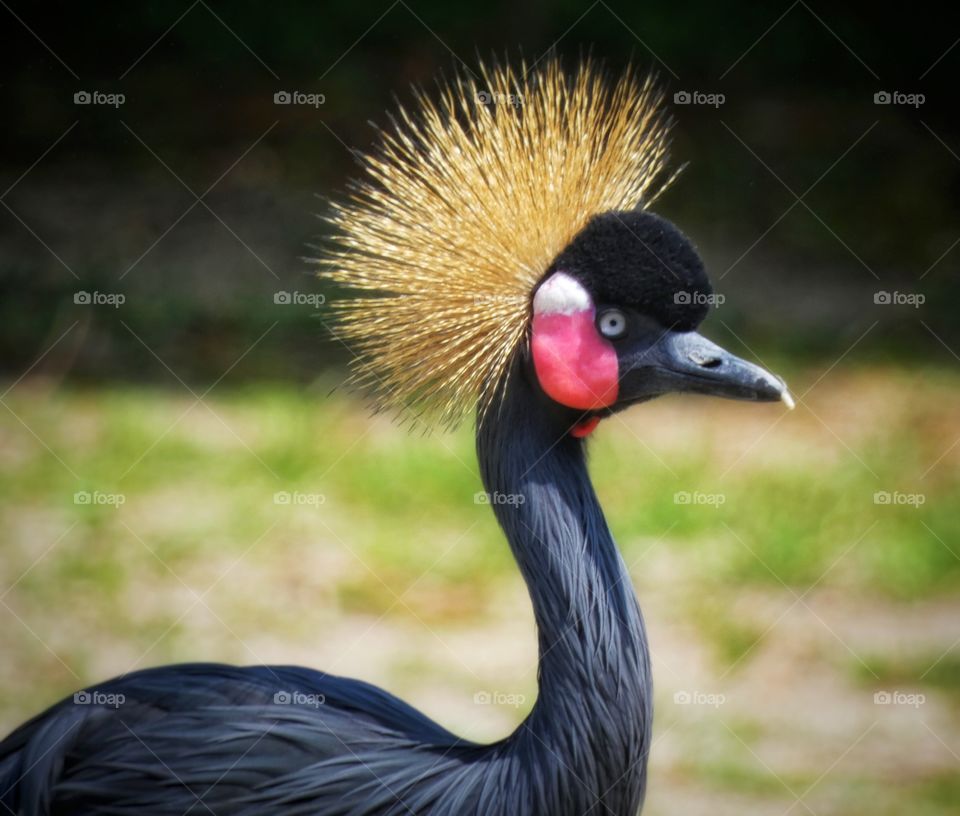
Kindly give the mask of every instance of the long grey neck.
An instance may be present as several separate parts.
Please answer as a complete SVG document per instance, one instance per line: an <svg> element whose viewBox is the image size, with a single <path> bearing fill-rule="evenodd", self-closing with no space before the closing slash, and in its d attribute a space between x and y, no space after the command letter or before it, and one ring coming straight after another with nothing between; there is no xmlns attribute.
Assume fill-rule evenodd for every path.
<svg viewBox="0 0 960 816"><path fill-rule="evenodd" d="M509 382L501 408L488 412L478 425L477 448L483 482L529 589L539 634L539 696L531 715L510 739L519 750L536 752L546 764L555 766L564 802L542 802L552 813L583 812L635 814L642 801L652 716L649 657L642 618L629 577L605 521L587 471L583 441L568 433L577 417L548 401L518 362Z"/></svg>

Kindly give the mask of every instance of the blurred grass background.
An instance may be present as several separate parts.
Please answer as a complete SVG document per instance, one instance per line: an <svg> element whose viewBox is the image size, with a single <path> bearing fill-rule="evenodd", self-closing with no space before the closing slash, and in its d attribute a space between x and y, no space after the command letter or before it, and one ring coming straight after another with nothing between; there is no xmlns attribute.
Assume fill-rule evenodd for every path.
<svg viewBox="0 0 960 816"><path fill-rule="evenodd" d="M592 443L592 472L646 612L655 662L657 719L647 814L947 814L960 794L960 566L957 266L960 129L955 109L956 33L931 15L884 16L807 3L737 8L691 3L382 4L195 4L165 1L142 7L63 8L55 18L24 2L0 8L12 38L0 94L11 125L0 132L0 482L0 731L66 694L132 668L188 660L306 664L382 684L466 737L492 740L510 731L534 703L536 642L525 590L480 491L470 431L423 437L406 433L341 389L348 351L327 337L326 311L315 303L277 304L278 291L330 296L301 259L323 235L317 215L355 169L349 148L367 146L393 100L444 71L476 69L476 55L508 50L535 59L552 45L569 61L589 48L615 71L629 60L658 72L677 120L675 157L691 164L658 209L694 237L725 301L704 327L709 337L785 376L800 399L798 409L666 397L602 424ZM272 104L278 89L326 95L320 109ZM79 90L125 93L119 109L72 104ZM671 104L681 90L725 94L720 108ZM921 108L872 103L883 89L926 95ZM882 290L924 295L920 308L875 303ZM78 291L124 295L120 308L75 303ZM918 498L907 504L878 504L877 493Z"/></svg>
<svg viewBox="0 0 960 816"><path fill-rule="evenodd" d="M0 720L8 726L70 691L144 665L199 659L243 663L303 663L381 683L469 738L496 739L518 722L535 700L535 639L525 590L487 507L474 500L480 488L469 429L446 436L413 437L346 396L328 397L329 380L306 389L264 382L224 388L199 403L187 392L137 388L18 387L5 399L41 440L8 422L3 434L2 507L6 532L0 577L4 586ZM806 804L816 813L949 813L960 790L951 744L955 744L960 681L956 641L960 583L957 448L943 456L943 429L957 427L960 375L934 366L915 370L840 364L789 416L779 407L669 397L602 424L593 443L591 471L644 606L654 653L658 716L650 813L769 813L782 811L812 785ZM921 493L921 506L876 504L877 490ZM877 706L875 693L922 694L922 704ZM824 372L786 369L800 395ZM122 504L75 504L77 492L121 498ZM710 504L681 504L683 494L715 497ZM474 694L495 693L500 705L476 705Z"/></svg>

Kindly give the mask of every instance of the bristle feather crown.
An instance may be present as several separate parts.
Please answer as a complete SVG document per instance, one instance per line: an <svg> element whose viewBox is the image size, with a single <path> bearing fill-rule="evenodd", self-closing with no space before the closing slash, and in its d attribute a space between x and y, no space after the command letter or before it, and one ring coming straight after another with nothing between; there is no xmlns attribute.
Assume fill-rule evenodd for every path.
<svg viewBox="0 0 960 816"><path fill-rule="evenodd" d="M370 389L379 407L407 409L416 418L452 426L476 406L482 414L501 392L510 360L526 338L534 289L555 259L592 217L605 211L644 208L671 182L666 178L669 122L652 79L640 80L632 70L610 85L596 64L586 60L570 75L553 56L534 68L483 67L478 78L461 76L442 85L435 99L419 91L413 109L401 108L388 129L379 131L377 149L361 157L364 173L344 201L333 203L330 218L336 234L322 259L321 276L367 294L332 302L338 320L335 335L355 353L353 381Z"/></svg>

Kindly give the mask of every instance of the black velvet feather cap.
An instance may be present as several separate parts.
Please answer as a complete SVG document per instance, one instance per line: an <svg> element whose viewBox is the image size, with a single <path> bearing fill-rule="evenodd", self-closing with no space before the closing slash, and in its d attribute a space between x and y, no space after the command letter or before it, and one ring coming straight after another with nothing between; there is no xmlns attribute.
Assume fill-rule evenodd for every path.
<svg viewBox="0 0 960 816"><path fill-rule="evenodd" d="M655 320L665 329L687 331L695 329L705 318L713 291L702 262L691 241L670 222L652 213L638 211L610 211L594 216L555 260L545 278L559 270L577 278L592 295L597 306L612 305L631 308Z"/></svg>

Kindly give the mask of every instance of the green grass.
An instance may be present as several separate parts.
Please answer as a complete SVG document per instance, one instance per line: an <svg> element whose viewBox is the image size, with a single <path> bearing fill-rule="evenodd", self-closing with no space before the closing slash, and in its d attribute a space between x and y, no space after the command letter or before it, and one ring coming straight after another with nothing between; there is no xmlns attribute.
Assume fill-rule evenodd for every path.
<svg viewBox="0 0 960 816"><path fill-rule="evenodd" d="M238 551L255 531L291 517L310 519L310 511L295 507L286 517L273 501L275 491L323 494L325 503L313 509L311 531L328 533L405 585L433 565L433 578L451 588L467 579L481 587L514 570L511 559L487 508L473 502L480 488L469 427L453 435L410 436L383 420L368 422L362 404L326 396L326 384L307 392L271 384L219 391L202 406L168 392L142 389L64 390L40 396L20 388L7 400L49 450L11 417L6 433L11 451L0 473L3 506L10 512L58 516L75 522L86 546L56 562L60 578L95 582L108 593L122 586L127 562L113 551L134 519L162 560L174 564L206 553ZM924 478L940 440L930 405L960 396L960 379L941 373L924 395L913 383L915 402L864 432L862 442L840 442L801 411L782 419L777 408L701 402L695 411L684 403L683 423L690 437L659 444L655 431L610 420L596 436L591 469L611 523L628 559L664 532L670 547L695 556L705 583L787 585L800 591L819 580L907 599L954 589L960 580L956 541L960 540L960 515L954 511L960 480L949 459ZM750 447L763 430L778 418L778 430L796 435L810 429L824 447L819 456L792 459L776 432ZM881 506L872 501L876 490L924 493L923 506ZM79 490L124 494L124 506L75 506L72 495ZM719 441L732 417L747 443L718 457ZM676 504L679 491L721 495L720 506ZM358 585L343 591L356 606L379 591ZM634 410L660 422L674 403ZM27 588L43 593L43 571L25 579ZM804 427L790 431L794 415Z"/></svg>
<svg viewBox="0 0 960 816"><path fill-rule="evenodd" d="M851 665L857 680L864 684L876 687L892 688L901 687L907 689L920 685L946 690L953 693L960 693L960 656L941 652L931 652L923 656L891 654L865 656L862 663L857 661Z"/></svg>

